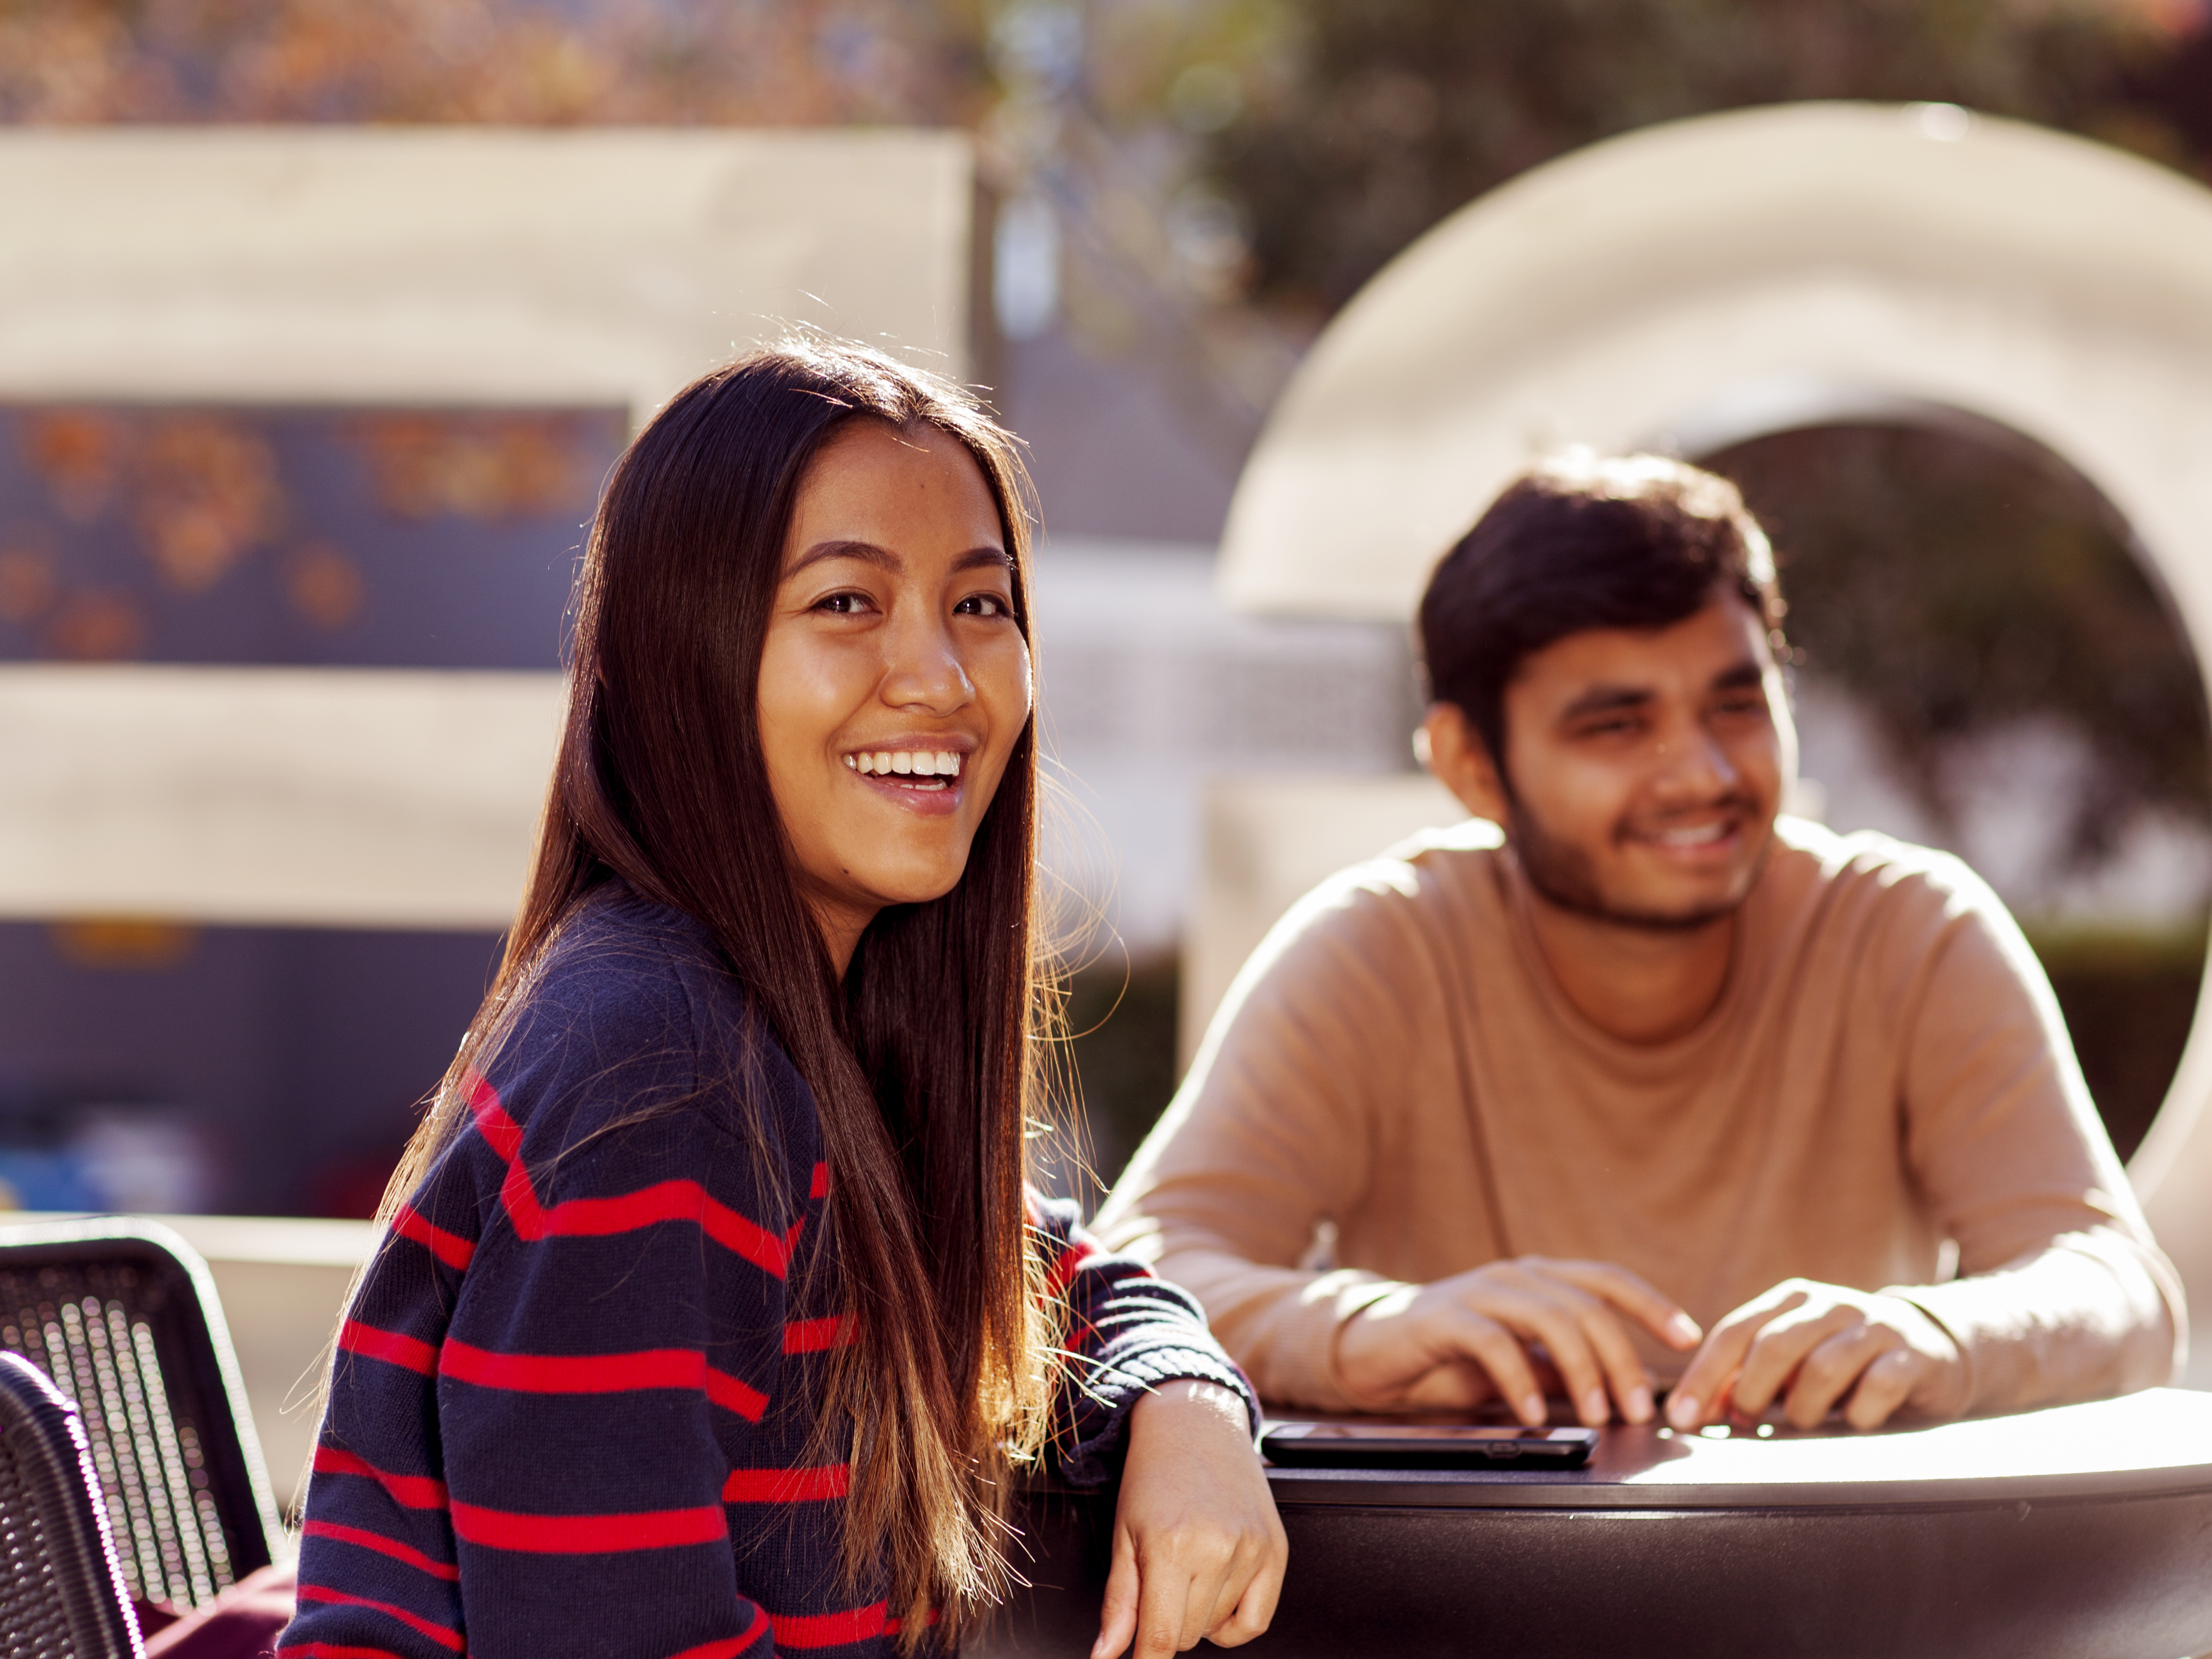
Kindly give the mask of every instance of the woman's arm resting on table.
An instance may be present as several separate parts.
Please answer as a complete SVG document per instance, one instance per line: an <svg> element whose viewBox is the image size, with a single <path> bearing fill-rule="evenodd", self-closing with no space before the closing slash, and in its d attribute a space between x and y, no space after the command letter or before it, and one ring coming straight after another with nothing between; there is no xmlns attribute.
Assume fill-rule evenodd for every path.
<svg viewBox="0 0 2212 1659"><path fill-rule="evenodd" d="M1091 1659L1115 1659L1135 1639L1134 1659L1151 1659L1193 1647L1204 1637L1223 1646L1239 1645L1266 1632L1272 1618L1287 1561L1287 1543L1263 1471L1253 1450L1246 1404L1240 1395L1211 1382L1182 1378L1162 1385L1137 1403L1129 1416L1129 1442L1114 1529L1111 1565Z"/></svg>
<svg viewBox="0 0 2212 1659"><path fill-rule="evenodd" d="M1060 1462L1062 1475L1078 1485L1098 1484L1121 1467L1113 1559L1093 1659L1110 1659L1135 1642L1135 1659L1159 1659L1207 1637L1225 1646L1249 1640L1267 1628L1285 1569L1288 1549L1254 1443L1261 1411L1248 1382L1210 1335L1195 1302L1136 1261L1107 1253L1079 1227L1073 1204L1034 1198L1031 1218L1066 1298L1067 1316L1063 1392L1067 1427Z"/></svg>

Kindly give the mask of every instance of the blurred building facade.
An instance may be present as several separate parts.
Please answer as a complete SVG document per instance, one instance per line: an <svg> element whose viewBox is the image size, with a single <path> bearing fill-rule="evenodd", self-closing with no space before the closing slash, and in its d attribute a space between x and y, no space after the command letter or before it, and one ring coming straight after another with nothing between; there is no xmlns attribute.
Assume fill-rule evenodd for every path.
<svg viewBox="0 0 2212 1659"><path fill-rule="evenodd" d="M1626 0L1594 28L1583 7L1431 1L1378 9L1348 0L1005 0L981 5L817 0L740 7L586 0L276 0L237 7L30 0L0 19L0 116L45 126L173 122L929 127L966 134L976 162L953 263L932 256L928 321L820 307L739 283L737 304L650 271L592 303L711 319L683 374L772 313L940 349L939 327L1030 445L1046 532L1039 577L1048 736L1070 778L1069 881L1120 930L1096 975L1135 972L1115 1022L1147 1058L1089 1048L1088 1075L1142 1074L1123 1116L1140 1121L1172 1083L1173 944L1190 910L1208 779L1403 771L1413 690L1402 629L1392 623L1261 622L1221 606L1206 568L1246 453L1319 326L1379 265L1455 206L1552 156L1659 119L1784 99L1838 95L1961 104L2087 132L2193 173L2212 145L2212 34L2185 0L1809 3L1761 9ZM580 365L592 328L566 327L561 370L472 410L464 370L430 409L321 386L306 355L255 395L297 411L270 420L216 399L151 413L134 398L194 401L188 384L54 388L16 375L0 485L0 653L16 659L400 666L417 659L376 634L413 545L510 546L516 597L483 623L482 662L427 654L441 668L550 672L559 620L534 633L577 542L578 507L485 512L502 488L498 422L621 422L650 393ZM414 1095L441 1066L490 958L491 933L322 932L93 915L0 927L8 982L25 986L13 1038L0 1031L0 1115L23 1185L72 1179L61 1143L170 1195L250 1208L358 1208ZM1986 728L1928 736L1878 697L1895 665L1815 653L1800 672L1808 762L1839 827L1867 823L1960 847L2025 908L2071 925L2198 923L2205 889L2203 793L2138 781L2087 849L2040 804L2095 789L2103 747L2055 679ZM0 322L0 360L26 346L128 358L94 328L40 331L20 307ZM417 517L382 505L368 416L393 455L415 446ZM200 1175L182 1174L203 1121L252 1097ZM267 1015L265 1042L242 1015L313 983L330 1014ZM435 607L472 556L456 552L408 577ZM125 1054L206 1054L192 1078L166 1083ZM726 228L744 216L739 197L697 191L694 206ZM447 360L497 346L494 326L450 337ZM862 200L818 189L787 193L819 215ZM171 256L191 263L194 226L176 218ZM281 167L263 180L272 214L289 187ZM1993 685L1983 641L1963 683ZM1823 605L1861 605L1846 582Z"/></svg>

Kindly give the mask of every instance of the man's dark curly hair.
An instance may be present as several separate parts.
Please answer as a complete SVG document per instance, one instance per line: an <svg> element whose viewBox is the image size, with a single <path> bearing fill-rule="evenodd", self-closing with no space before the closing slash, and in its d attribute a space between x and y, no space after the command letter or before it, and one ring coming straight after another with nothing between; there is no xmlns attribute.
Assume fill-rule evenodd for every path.
<svg viewBox="0 0 2212 1659"><path fill-rule="evenodd" d="M1579 451L1537 468L1512 483L1435 569L1419 608L1419 626L1429 696L1460 708L1504 774L1504 695L1525 659L1568 635L1593 629L1659 629L1688 618L1723 587L1741 598L1778 639L1784 608L1767 539L1732 483L1680 461L1652 454L1601 459Z"/></svg>

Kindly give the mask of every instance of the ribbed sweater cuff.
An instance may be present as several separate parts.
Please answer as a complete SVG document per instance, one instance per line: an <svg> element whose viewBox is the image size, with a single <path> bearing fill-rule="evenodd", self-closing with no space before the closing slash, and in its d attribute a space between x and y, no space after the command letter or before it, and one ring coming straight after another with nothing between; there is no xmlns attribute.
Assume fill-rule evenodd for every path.
<svg viewBox="0 0 2212 1659"><path fill-rule="evenodd" d="M1073 1486L1095 1486L1116 1477L1126 1455L1128 1417L1139 1400L1167 1382L1182 1380L1207 1381L1232 1390L1244 1401L1255 1437L1259 1432L1262 1417L1257 1395L1242 1370L1217 1352L1203 1347L1163 1345L1097 1364L1086 1380L1085 1391L1104 1413L1084 1425L1091 1431L1061 1458L1058 1473Z"/></svg>

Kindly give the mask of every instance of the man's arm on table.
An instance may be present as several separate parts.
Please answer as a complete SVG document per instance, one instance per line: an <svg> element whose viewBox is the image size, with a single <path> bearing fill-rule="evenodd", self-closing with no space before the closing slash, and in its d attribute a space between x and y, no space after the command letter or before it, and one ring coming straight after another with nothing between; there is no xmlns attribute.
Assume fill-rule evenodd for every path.
<svg viewBox="0 0 2212 1659"><path fill-rule="evenodd" d="M1199 1298L1212 1328L1266 1400L1341 1408L1346 1404L1330 1376L1335 1327L1347 1312L1397 1287L1371 1273L1301 1269L1322 1218L1342 1213L1366 1185L1375 1111L1424 1009L1408 1006L1377 980L1372 952L1382 944L1372 920L1344 915L1333 883L1279 921L1234 981L1183 1084L1103 1206L1092 1231L1110 1248L1138 1256ZM1374 1054L1348 1068L1345 1058Z"/></svg>
<svg viewBox="0 0 2212 1659"><path fill-rule="evenodd" d="M1109 1199L1095 1229L1113 1248L1139 1255L1199 1297L1213 1330L1266 1400L1329 1409L1396 1410L1462 1407L1503 1397L1526 1422L1543 1419L1542 1386L1525 1348L1540 1341L1585 1422L1651 1415L1650 1384L1622 1322L1631 1318L1677 1350L1694 1346L1698 1333L1684 1312L1631 1273L1602 1263L1503 1260L1430 1285L1410 1285L1358 1270L1320 1272L1298 1268L1320 1219L1345 1214L1363 1193L1385 1114L1405 1114L1442 1098L1456 1112L1458 1092L1419 1075L1453 1016L1434 974L1407 971L1427 957L1411 929L1347 875L1310 897L1282 921L1240 975L1179 1093Z"/></svg>
<svg viewBox="0 0 2212 1659"><path fill-rule="evenodd" d="M2112 1395L2168 1382L2186 1352L2186 1315L2178 1276L2154 1244L2083 1084L2054 995L2020 931L1988 889L1969 876L1954 890L1908 1012L1902 1086L1906 1156L1929 1206L1959 1249L1959 1278L1943 1284L1864 1292L1800 1280L1787 1281L1718 1322L1668 1400L1669 1420L1686 1429L1736 1411L1755 1418L1780 1399L1791 1422L1810 1426L1838 1405L1853 1425L1870 1429L1896 1414L1940 1419Z"/></svg>

